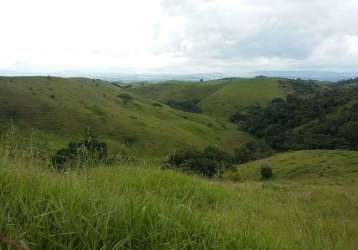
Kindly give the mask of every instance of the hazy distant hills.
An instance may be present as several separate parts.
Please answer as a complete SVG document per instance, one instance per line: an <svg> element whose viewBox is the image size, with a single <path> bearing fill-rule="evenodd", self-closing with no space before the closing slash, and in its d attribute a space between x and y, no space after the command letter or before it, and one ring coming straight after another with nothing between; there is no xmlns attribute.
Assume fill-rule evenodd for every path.
<svg viewBox="0 0 358 250"><path fill-rule="evenodd" d="M346 72L324 71L265 71L243 72L221 73L222 72L200 73L193 74L147 73L128 73L116 72L115 70L107 71L100 71L102 70L94 71L87 70L81 71L72 70L58 71L54 71L46 73L33 71L25 71L3 70L0 69L0 75L9 76L30 76L32 75L45 76L49 75L63 77L72 77L77 76L95 78L104 80L128 83L135 82L141 82L154 83L173 80L184 81L191 81L196 82L202 80L212 80L233 77L253 77L262 75L270 77L293 78L299 78L307 80L309 79L327 81L338 81L340 80L354 78L358 76L358 72Z"/></svg>
<svg viewBox="0 0 358 250"><path fill-rule="evenodd" d="M354 78L358 76L358 71L356 72L345 72L323 71L258 71L252 73L253 76L258 75L262 75L270 77L294 78L300 78L306 80L310 79L314 80L329 81L338 81L340 80Z"/></svg>

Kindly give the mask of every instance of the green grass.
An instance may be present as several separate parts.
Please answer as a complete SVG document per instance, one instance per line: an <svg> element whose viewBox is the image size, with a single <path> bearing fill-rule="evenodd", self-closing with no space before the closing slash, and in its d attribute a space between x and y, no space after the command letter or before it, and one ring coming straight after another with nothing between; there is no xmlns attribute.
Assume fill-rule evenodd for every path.
<svg viewBox="0 0 358 250"><path fill-rule="evenodd" d="M203 100L200 105L204 113L214 117L218 117L224 119L229 117L238 111L244 111L245 108L256 103L263 105L265 105L273 99L277 97L285 97L287 93L285 89L281 88L278 82L279 79L273 78L257 78L255 79L240 79L228 81L226 85L213 94Z"/></svg>
<svg viewBox="0 0 358 250"><path fill-rule="evenodd" d="M182 101L192 97L200 100L199 106L206 115L223 120L228 120L231 115L238 111L242 111L249 106L258 103L264 106L276 97L285 97L290 90L282 87L279 83L277 78L257 78L253 79L237 78L238 79L216 80L200 83L173 82L158 84L151 84L131 89L130 91L149 98L165 103L170 100Z"/></svg>
<svg viewBox="0 0 358 250"><path fill-rule="evenodd" d="M219 81L212 81L195 86L173 83L175 98L183 98L189 94L202 98L203 115L180 112L163 105L154 105L156 101L143 97L141 93L128 92L106 82L80 78L21 77L17 78L0 78L0 128L5 128L12 123L18 128L18 135L12 130L0 138L0 234L31 249L230 249L355 249L358 244L358 152L339 150L324 150L289 152L239 166L220 178L211 180L178 172L162 169L151 161L138 161L132 165L99 166L95 168L57 172L50 169L46 151L37 151L42 148L56 148L77 137L89 126L100 139L104 139L114 149L123 145L126 140L134 140L128 148L144 159L159 157L178 148L201 148L207 145L216 145L228 151L253 138L238 130L237 126L222 121L228 115L258 101L264 105L274 97L286 95L274 79L242 79ZM264 162L273 168L274 178L270 181L260 181L259 169ZM128 93L134 98L126 106L118 95ZM0 243L0 249L9 249L5 245ZM175 92L178 88L183 88L182 92Z"/></svg>
<svg viewBox="0 0 358 250"><path fill-rule="evenodd" d="M240 131L234 126L227 125L207 116L181 112L170 108L165 105L154 105L155 101L131 93L133 100L125 104L118 95L128 93L121 88L102 81L82 78L30 77L0 77L0 126L7 126L12 119L14 125L29 133L35 131L42 134L44 138L49 137L48 141L51 147L56 149L79 137L86 129L90 128L96 136L108 143L111 149L115 150L130 141L129 149L137 155L145 158L152 157L162 157L178 148L194 147L200 149L209 145L217 145L227 150L231 150L250 140L250 136Z"/></svg>
<svg viewBox="0 0 358 250"><path fill-rule="evenodd" d="M331 175L329 183L316 178L314 182L285 181L232 183L218 180L211 181L198 177L186 176L178 172L160 170L154 166L125 166L99 167L88 170L59 173L53 172L27 155L18 156L13 160L6 151L1 151L0 166L0 233L32 249L300 249L355 249L358 243L358 196L357 181L342 182Z"/></svg>
<svg viewBox="0 0 358 250"><path fill-rule="evenodd" d="M226 173L224 177L234 180L260 180L260 169L263 164L268 164L273 169L274 179L316 180L330 178L334 177L335 179L339 178L344 182L355 181L358 177L358 151L332 150L311 150L307 151L298 151L280 154L264 159L239 165L234 169Z"/></svg>
<svg viewBox="0 0 358 250"><path fill-rule="evenodd" d="M189 98L195 98L201 100L209 96L214 93L226 84L224 81L212 81L201 83L197 83L177 81L170 81L165 83L153 84L149 84L129 89L129 91L145 97L157 100L163 103L166 103L170 100L181 101L186 100Z"/></svg>

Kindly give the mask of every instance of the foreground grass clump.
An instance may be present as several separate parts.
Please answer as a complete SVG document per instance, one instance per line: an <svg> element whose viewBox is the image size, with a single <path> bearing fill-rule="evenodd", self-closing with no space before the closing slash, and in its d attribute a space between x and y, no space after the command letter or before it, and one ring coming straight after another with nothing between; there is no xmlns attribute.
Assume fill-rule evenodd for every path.
<svg viewBox="0 0 358 250"><path fill-rule="evenodd" d="M10 239L15 240L30 249L355 249L358 243L358 201L357 182L341 183L330 183L262 182L235 183L211 181L170 171L165 171L152 167L135 167L131 166L99 167L86 170L58 173L42 167L39 163L28 160L11 160L7 157L1 157L0 162L0 232Z"/></svg>
<svg viewBox="0 0 358 250"><path fill-rule="evenodd" d="M125 167L117 168L100 168L85 172L68 172L64 174L59 174L42 169L14 166L10 168L6 167L2 164L0 171L0 211L1 231L9 238L21 242L30 249L190 249L225 248L234 248L236 239L225 227L219 219L215 211L220 208L225 209L224 201L232 196L219 187L214 187L210 184L200 180L196 181L176 173Z"/></svg>

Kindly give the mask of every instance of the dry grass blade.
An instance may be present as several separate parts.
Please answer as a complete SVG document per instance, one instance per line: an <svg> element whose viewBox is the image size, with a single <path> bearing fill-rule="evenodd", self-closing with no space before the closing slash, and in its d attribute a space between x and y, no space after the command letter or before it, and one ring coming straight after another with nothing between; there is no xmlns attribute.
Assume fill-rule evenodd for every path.
<svg viewBox="0 0 358 250"><path fill-rule="evenodd" d="M17 250L28 250L28 249L24 247L19 243L13 240L11 240L7 239L4 235L0 233L0 244L4 244L12 247L16 249Z"/></svg>

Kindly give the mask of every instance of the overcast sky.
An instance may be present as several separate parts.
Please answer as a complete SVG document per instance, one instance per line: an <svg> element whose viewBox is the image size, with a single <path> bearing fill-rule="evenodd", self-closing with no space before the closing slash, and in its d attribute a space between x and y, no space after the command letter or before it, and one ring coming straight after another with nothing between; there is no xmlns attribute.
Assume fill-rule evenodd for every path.
<svg viewBox="0 0 358 250"><path fill-rule="evenodd" d="M263 70L317 70L358 71L358 0L162 0L0 0L0 70L34 71L43 73L66 70L85 70L101 72L178 73L220 72L235 73Z"/></svg>

